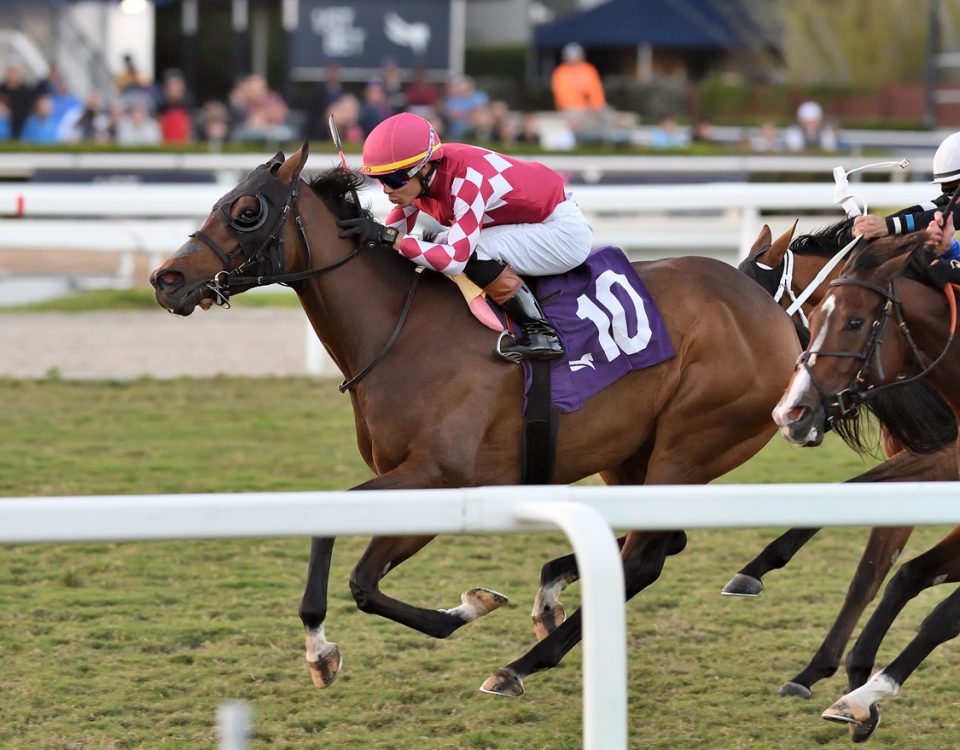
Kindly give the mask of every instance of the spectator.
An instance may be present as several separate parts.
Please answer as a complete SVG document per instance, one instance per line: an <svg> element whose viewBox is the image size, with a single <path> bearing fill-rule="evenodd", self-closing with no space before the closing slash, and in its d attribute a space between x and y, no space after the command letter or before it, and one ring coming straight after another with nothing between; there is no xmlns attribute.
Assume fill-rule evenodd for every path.
<svg viewBox="0 0 960 750"><path fill-rule="evenodd" d="M26 119L20 137L21 141L39 144L52 144L60 142L59 127L59 122L54 113L54 106L52 97L47 94L42 94L35 99L33 111Z"/></svg>
<svg viewBox="0 0 960 750"><path fill-rule="evenodd" d="M360 104L357 98L352 94L345 94L331 106L330 111L336 123L342 142L357 145L362 144L364 137L364 132L359 122Z"/></svg>
<svg viewBox="0 0 960 750"><path fill-rule="evenodd" d="M387 99L387 93L381 81L374 79L367 83L364 92L364 99L359 112L359 124L366 137L380 122L395 113Z"/></svg>
<svg viewBox="0 0 960 750"><path fill-rule="evenodd" d="M597 70L592 64L585 60L583 48L578 43L569 43L562 49L562 62L554 69L551 79L551 87L557 111L571 111L580 112L585 110L596 111L602 110L606 105L605 95L602 82Z"/></svg>
<svg viewBox="0 0 960 750"><path fill-rule="evenodd" d="M185 79L180 71L175 69L170 69L164 72L163 86L157 109L157 118L160 126L163 142L181 144L190 142L193 138L192 109L192 102L188 93Z"/></svg>
<svg viewBox="0 0 960 750"><path fill-rule="evenodd" d="M293 129L287 122L288 109L286 103L278 93L270 89L265 78L258 74L251 74L242 80L231 93L231 105L238 124L232 133L236 139L247 142L278 142L290 140L294 137Z"/></svg>
<svg viewBox="0 0 960 750"><path fill-rule="evenodd" d="M0 141L10 140L13 136L11 112L5 97L0 96Z"/></svg>
<svg viewBox="0 0 960 750"><path fill-rule="evenodd" d="M139 97L130 100L126 107L126 111L116 124L115 140L119 146L150 146L159 145L162 141L162 135L159 123L152 115L150 111L149 101L144 97Z"/></svg>
<svg viewBox="0 0 960 750"><path fill-rule="evenodd" d="M62 142L70 139L76 121L81 116L84 107L80 99L71 92L56 66L51 66L46 79L41 85L40 89L51 97L52 107L52 115L57 124L58 130L57 140Z"/></svg>
<svg viewBox="0 0 960 750"><path fill-rule="evenodd" d="M540 145L541 139L537 114L531 111L524 111L520 118L520 124L517 135L517 142L530 145Z"/></svg>
<svg viewBox="0 0 960 750"><path fill-rule="evenodd" d="M439 89L427 80L427 72L423 67L415 69L412 80L405 90L406 110L412 112L428 119L440 109L441 99Z"/></svg>
<svg viewBox="0 0 960 750"><path fill-rule="evenodd" d="M837 149L836 131L825 127L822 108L816 101L805 101L798 107L796 115L796 123L787 129L784 136L786 146L790 151L819 150L833 151Z"/></svg>
<svg viewBox="0 0 960 750"><path fill-rule="evenodd" d="M775 125L770 121L765 121L760 124L758 128L749 135L748 145L750 150L756 152L777 152L782 151L784 146L783 141Z"/></svg>
<svg viewBox="0 0 960 750"><path fill-rule="evenodd" d="M676 148L683 148L689 145L689 137L680 127L675 117L671 115L667 115L660 120L657 128L652 131L651 136L651 145L655 148L661 149Z"/></svg>
<svg viewBox="0 0 960 750"><path fill-rule="evenodd" d="M122 96L133 95L153 95L153 87L144 75L143 77L130 52L123 55L121 72L115 77L114 81Z"/></svg>
<svg viewBox="0 0 960 750"><path fill-rule="evenodd" d="M310 94L307 110L307 130L311 139L330 139L327 123L331 107L344 95L344 90L341 80L341 67L335 63L326 67L325 81L315 84Z"/></svg>
<svg viewBox="0 0 960 750"><path fill-rule="evenodd" d="M466 76L453 76L448 85L448 92L444 104L444 116L447 136L452 140L460 140L470 128L473 111L479 107L485 107L488 103L488 97L486 93L477 89L472 79Z"/></svg>
<svg viewBox="0 0 960 750"><path fill-rule="evenodd" d="M39 93L38 87L27 83L23 75L23 70L19 63L15 61L7 64L5 79L0 85L0 95L5 98L10 111L12 134L14 138L19 138L25 122L33 110L35 101Z"/></svg>
<svg viewBox="0 0 960 750"><path fill-rule="evenodd" d="M200 139L218 147L230 137L230 122L229 113L225 104L218 100L209 100L203 104L201 111L199 133Z"/></svg>
<svg viewBox="0 0 960 750"><path fill-rule="evenodd" d="M399 65L393 57L386 57L382 62L380 76L386 95L386 99L390 106L392 112L401 112L405 110L408 103Z"/></svg>
<svg viewBox="0 0 960 750"><path fill-rule="evenodd" d="M87 97L79 117L73 122L71 130L66 136L66 140L73 142L79 141L101 143L105 143L112 140L110 116L104 105L103 95L99 91L93 90Z"/></svg>
<svg viewBox="0 0 960 750"><path fill-rule="evenodd" d="M694 143L709 144L714 142L713 125L709 119L701 117L695 122L691 136L691 141Z"/></svg>

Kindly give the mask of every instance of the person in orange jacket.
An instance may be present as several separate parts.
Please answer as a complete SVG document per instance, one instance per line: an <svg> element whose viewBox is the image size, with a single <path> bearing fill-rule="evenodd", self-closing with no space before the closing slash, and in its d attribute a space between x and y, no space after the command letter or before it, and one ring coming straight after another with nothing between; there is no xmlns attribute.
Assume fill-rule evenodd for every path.
<svg viewBox="0 0 960 750"><path fill-rule="evenodd" d="M573 41L564 47L562 53L563 62L556 67L551 77L551 87L555 102L555 106L558 111L571 110L581 111L586 110L599 111L605 107L606 101L603 85L596 68L584 58L583 48Z"/></svg>

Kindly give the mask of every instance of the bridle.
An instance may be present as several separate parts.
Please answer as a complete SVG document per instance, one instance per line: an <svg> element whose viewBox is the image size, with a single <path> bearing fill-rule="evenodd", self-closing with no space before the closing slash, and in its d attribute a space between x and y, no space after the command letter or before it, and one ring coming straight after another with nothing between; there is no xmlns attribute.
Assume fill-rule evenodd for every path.
<svg viewBox="0 0 960 750"><path fill-rule="evenodd" d="M902 304L897 293L895 278L886 288L865 279L842 278L830 282L829 287L852 286L861 287L880 296L882 300L878 316L874 321L869 339L861 352L826 351L810 350L803 352L798 360L797 366L805 369L823 404L830 422L855 416L864 400L884 390L916 381L926 375L942 361L950 347L956 331L956 300L954 291L949 284L945 289L951 315L949 336L942 350L934 360L927 365L912 335L903 314ZM883 374L878 354L879 348L888 319L895 318L900 333L906 341L920 370L912 376L900 376L891 382L877 386L869 383L871 362L875 360L881 379ZM819 357L853 358L860 361L860 367L847 387L832 395L828 394L811 368Z"/></svg>
<svg viewBox="0 0 960 750"><path fill-rule="evenodd" d="M209 247L221 261L223 268L210 279L199 282L184 293L189 294L202 285L214 292L216 304L229 309L231 287L267 285L277 283L285 285L320 276L345 264L360 253L362 246L359 242L345 255L322 266L311 268L311 248L297 201L302 180L298 175L289 188L271 175L269 169L280 161L274 160L257 168L244 182L218 201L213 210L221 214L228 229L237 243L237 248L228 252L206 233L198 230L190 235ZM344 392L360 382L382 359L398 338L410 311L422 268L417 267L396 324L391 334L370 363L353 376L340 384L339 391ZM283 272L285 258L282 231L292 214L304 247L304 271ZM257 220L247 224L235 220L230 214L233 204L242 197L251 195L257 199L260 211ZM271 205L279 206L279 216L268 229L267 224ZM260 181L260 187L254 193L250 184ZM360 202L355 199L354 203L359 216ZM266 168L267 174L257 174Z"/></svg>
<svg viewBox="0 0 960 750"><path fill-rule="evenodd" d="M197 230L190 235L209 247L221 261L223 268L210 279L199 283L214 292L216 304L228 308L231 287L268 285L275 283L286 285L321 275L345 263L360 252L359 245L346 255L321 267L311 268L311 249L297 202L302 181L298 176L283 195L278 188L284 184L271 179L254 194L259 206L259 220L248 225L237 221L230 214L231 206L241 197L251 195L242 184L222 198L213 208L222 215L225 224L237 243L237 249L227 252L207 233ZM305 270L297 272L283 272L285 257L282 230L292 213L305 250ZM266 227L271 203L279 206L279 214L271 227Z"/></svg>

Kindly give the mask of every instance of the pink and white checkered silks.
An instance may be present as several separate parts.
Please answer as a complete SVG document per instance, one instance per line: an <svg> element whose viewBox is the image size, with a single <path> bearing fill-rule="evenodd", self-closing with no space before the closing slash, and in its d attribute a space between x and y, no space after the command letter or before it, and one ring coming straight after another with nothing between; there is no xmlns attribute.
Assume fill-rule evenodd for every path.
<svg viewBox="0 0 960 750"><path fill-rule="evenodd" d="M544 275L564 272L582 263L591 249L592 229L575 202L565 194L563 178L545 165L515 159L486 149L464 144L444 144L444 157L431 177L429 196L418 199L406 208L393 208L385 223L407 233L413 230L421 210L449 228L430 242L408 235L401 241L400 252L415 263L446 274L460 274L474 250L481 259L497 259L508 263L523 275Z"/></svg>

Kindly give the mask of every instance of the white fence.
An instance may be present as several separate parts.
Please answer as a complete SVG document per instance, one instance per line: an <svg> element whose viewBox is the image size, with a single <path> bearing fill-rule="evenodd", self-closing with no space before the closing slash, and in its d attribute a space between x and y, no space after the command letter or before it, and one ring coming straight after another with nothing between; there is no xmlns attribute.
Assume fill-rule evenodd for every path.
<svg viewBox="0 0 960 750"><path fill-rule="evenodd" d="M558 486L343 492L0 498L0 543L16 543L296 536L446 533L512 533L561 528L572 542L582 580L584 740L585 750L622 750L627 747L626 640L622 573L612 528L662 530L704 528L856 526L894 526L960 523L959 491L956 482L858 485L831 484L579 487Z"/></svg>
<svg viewBox="0 0 960 750"><path fill-rule="evenodd" d="M660 256L684 252L716 255L732 262L755 241L764 214L777 213L794 220L799 212L806 214L804 222L814 229L842 217L842 212L833 202L833 183L827 179L816 183L705 183L689 185L585 185L574 188L576 199L595 225L595 245L616 244L630 253ZM155 185L0 183L0 226L0 249L68 249L148 254L156 261L179 247L228 188L220 185ZM938 191L925 181L851 184L852 191L878 210L908 206L934 197ZM384 217L390 207L380 190L363 190L362 199L371 204L376 215ZM127 273L132 264L127 260L117 272Z"/></svg>

